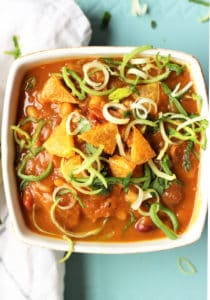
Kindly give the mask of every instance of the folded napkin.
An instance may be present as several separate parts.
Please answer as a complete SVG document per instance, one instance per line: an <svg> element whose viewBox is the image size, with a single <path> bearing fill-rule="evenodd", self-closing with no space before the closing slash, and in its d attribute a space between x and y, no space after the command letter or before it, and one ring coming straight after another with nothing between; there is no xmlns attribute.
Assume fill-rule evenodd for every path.
<svg viewBox="0 0 210 300"><path fill-rule="evenodd" d="M3 53L6 50L10 50L13 48L12 39L12 35L18 35L20 45L23 54L34 52L38 50L76 46L87 45L90 39L91 33L90 25L87 19L77 5L73 0L39 0L35 1L31 0L7 0L5 1L0 1L0 93L0 112L2 112L2 107L5 87L8 71L13 59L13 58ZM62 257L64 253L26 245L17 240L13 232L7 212L3 194L3 187L0 185L0 219L4 221L0 228L0 300L22 300L26 299L43 300L48 299L52 300L63 299L65 264L58 264L58 260Z"/></svg>

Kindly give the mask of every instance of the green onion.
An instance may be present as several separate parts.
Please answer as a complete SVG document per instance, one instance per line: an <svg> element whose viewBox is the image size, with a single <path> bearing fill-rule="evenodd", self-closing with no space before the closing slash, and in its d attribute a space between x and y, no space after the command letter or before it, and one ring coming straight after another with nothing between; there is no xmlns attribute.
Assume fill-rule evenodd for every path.
<svg viewBox="0 0 210 300"><path fill-rule="evenodd" d="M46 169L40 174L36 176L34 175L27 175L22 173L27 163L31 157L31 155L29 154L25 156L21 163L19 168L18 169L17 174L19 178L23 179L23 180L28 182L32 181L35 182L40 181L47 177L50 173L52 169L53 165L52 161L50 161Z"/></svg>
<svg viewBox="0 0 210 300"><path fill-rule="evenodd" d="M202 5L206 6L210 6L210 3L208 1L198 0L189 0L187 1L191 2Z"/></svg>
<svg viewBox="0 0 210 300"><path fill-rule="evenodd" d="M4 51L4 54L11 55L15 58L13 59L16 59L20 57L22 53L21 52L20 46L19 45L18 38L15 34L12 38L14 46L14 50L8 51Z"/></svg>
<svg viewBox="0 0 210 300"><path fill-rule="evenodd" d="M174 174L170 175L159 170L155 164L154 163L152 159L148 161L148 164L152 171L157 177L165 179L169 181L172 181L176 179L176 175Z"/></svg>
<svg viewBox="0 0 210 300"><path fill-rule="evenodd" d="M120 66L120 77L124 80L126 79L125 74L125 69L130 59L131 59L140 53L144 51L148 50L152 48L152 46L148 45L143 45L145 46L141 46L136 48L132 51L129 53L125 55L124 56L122 62Z"/></svg>
<svg viewBox="0 0 210 300"><path fill-rule="evenodd" d="M174 231L178 231L177 230L179 226L178 220L175 214L169 209L163 206L159 203L153 203L150 208L149 213L150 211L150 216L154 224L165 233L165 235L174 240L177 239L177 236ZM164 212L169 218L173 226L173 231L167 226L165 225L159 217L158 214L158 212Z"/></svg>
<svg viewBox="0 0 210 300"><path fill-rule="evenodd" d="M171 104L175 106L179 113L183 114L183 115L187 116L187 113L181 104L175 97L171 96L172 91L169 88L166 83L161 83L161 85L165 94L169 97L169 100Z"/></svg>
<svg viewBox="0 0 210 300"><path fill-rule="evenodd" d="M208 13L208 14L198 19L200 20L197 20L201 23L204 23L209 21L210 19L210 13Z"/></svg>
<svg viewBox="0 0 210 300"><path fill-rule="evenodd" d="M30 76L26 78L25 83L25 91L27 91L27 92L34 88L37 82L36 77L34 76Z"/></svg>
<svg viewBox="0 0 210 300"><path fill-rule="evenodd" d="M131 95L132 93L132 89L131 91L130 87L121 87L123 88L118 88L111 93L110 93L108 97L110 101L118 102L123 99Z"/></svg>
<svg viewBox="0 0 210 300"><path fill-rule="evenodd" d="M125 233L132 225L136 220L136 218L133 212L131 210L130 213L130 217L129 221L125 224L122 231L122 235L125 234Z"/></svg>
<svg viewBox="0 0 210 300"><path fill-rule="evenodd" d="M154 20L152 20L151 22L151 26L154 30L157 26L157 22Z"/></svg>
<svg viewBox="0 0 210 300"><path fill-rule="evenodd" d="M106 29L108 26L111 18L111 14L107 11L105 11L103 15L101 23L101 27L102 29Z"/></svg>
<svg viewBox="0 0 210 300"><path fill-rule="evenodd" d="M74 244L73 242L70 238L65 235L63 235L63 239L68 242L69 248L68 250L62 259L59 260L59 263L63 263L68 260L71 255L73 252L74 248Z"/></svg>
<svg viewBox="0 0 210 300"><path fill-rule="evenodd" d="M194 145L195 144L191 141L188 141L185 151L184 150L183 163L184 169L188 172L189 172L191 167L190 154L192 152Z"/></svg>
<svg viewBox="0 0 210 300"><path fill-rule="evenodd" d="M47 235L57 236L57 234L55 233L50 232L45 230L38 225L36 221L36 217L35 215L36 209L36 205L34 204L32 208L32 221L34 226L38 231Z"/></svg>
<svg viewBox="0 0 210 300"><path fill-rule="evenodd" d="M55 215L55 211L59 203L60 199L57 199L52 205L50 211L50 215L52 223L63 233L68 236L75 238L85 238L91 236L96 235L101 232L108 220L108 218L104 219L101 225L101 226L98 227L92 230L84 232L73 232L66 229L62 227L56 219Z"/></svg>
<svg viewBox="0 0 210 300"><path fill-rule="evenodd" d="M189 275L193 275L197 272L195 266L189 261L190 260L184 257L180 257L177 259L177 263L179 268L184 274Z"/></svg>
<svg viewBox="0 0 210 300"><path fill-rule="evenodd" d="M73 95L74 95L80 100L84 100L85 98L85 92L83 90L80 92L77 90L74 84L69 77L70 74L76 81L78 81L78 77L74 75L77 73L71 70L66 67L63 67L62 70L62 75L65 83L69 89L71 89Z"/></svg>

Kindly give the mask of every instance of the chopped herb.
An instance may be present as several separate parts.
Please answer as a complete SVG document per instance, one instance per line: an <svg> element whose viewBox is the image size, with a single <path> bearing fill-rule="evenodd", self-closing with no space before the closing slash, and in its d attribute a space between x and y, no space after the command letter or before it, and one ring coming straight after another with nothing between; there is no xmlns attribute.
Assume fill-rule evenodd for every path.
<svg viewBox="0 0 210 300"><path fill-rule="evenodd" d="M192 152L194 144L193 141L188 141L186 148L184 152L184 157L183 166L186 171L189 172L191 167L190 154Z"/></svg>
<svg viewBox="0 0 210 300"><path fill-rule="evenodd" d="M152 20L151 22L151 26L154 30L157 26L157 22L154 20Z"/></svg>
<svg viewBox="0 0 210 300"><path fill-rule="evenodd" d="M4 54L11 55L15 58L13 59L16 59L20 57L21 55L21 50L19 45L18 38L15 34L12 38L14 46L14 50L6 51L5 50Z"/></svg>
<svg viewBox="0 0 210 300"><path fill-rule="evenodd" d="M91 129L91 123L85 118L81 118L78 124L78 125L80 129L80 133L83 133Z"/></svg>
<svg viewBox="0 0 210 300"><path fill-rule="evenodd" d="M131 116L131 114L132 114L130 110L127 110L123 112L123 118L127 118Z"/></svg>
<svg viewBox="0 0 210 300"><path fill-rule="evenodd" d="M191 2L202 5L206 6L210 6L210 3L208 1L198 0L189 0L189 2Z"/></svg>
<svg viewBox="0 0 210 300"><path fill-rule="evenodd" d="M31 89L35 87L36 83L37 82L35 77L33 76L28 76L30 77L26 78L25 83L25 91L27 91L27 92L31 90Z"/></svg>
<svg viewBox="0 0 210 300"><path fill-rule="evenodd" d="M166 189L168 188L170 184L169 183L167 180L162 178L157 177L152 181L151 185L151 189L152 188L157 191L158 194L161 195L162 195L165 190Z"/></svg>
<svg viewBox="0 0 210 300"><path fill-rule="evenodd" d="M103 15L101 23L101 27L102 29L106 29L108 26L111 18L111 14L107 11L105 11Z"/></svg>

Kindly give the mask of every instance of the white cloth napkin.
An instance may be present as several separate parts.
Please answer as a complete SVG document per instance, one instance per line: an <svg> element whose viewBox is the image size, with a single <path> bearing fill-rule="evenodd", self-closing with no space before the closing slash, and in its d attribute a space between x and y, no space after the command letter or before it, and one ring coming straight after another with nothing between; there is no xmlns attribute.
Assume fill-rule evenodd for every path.
<svg viewBox="0 0 210 300"><path fill-rule="evenodd" d="M6 50L10 50L13 48L12 39L12 35L18 35L22 54L33 52L40 50L65 47L87 45L91 36L91 31L89 22L75 2L72 0L18 0L0 0L0 112L2 112L2 107L5 85L9 68L14 58L2 53ZM3 187L0 185L0 217L5 222L0 227L0 300L22 300L26 299L39 300L58 300L63 299L65 264L58 264L58 260L63 256L63 253L49 250L37 247L30 247L17 240L12 230L9 218L6 215L6 206L3 197Z"/></svg>

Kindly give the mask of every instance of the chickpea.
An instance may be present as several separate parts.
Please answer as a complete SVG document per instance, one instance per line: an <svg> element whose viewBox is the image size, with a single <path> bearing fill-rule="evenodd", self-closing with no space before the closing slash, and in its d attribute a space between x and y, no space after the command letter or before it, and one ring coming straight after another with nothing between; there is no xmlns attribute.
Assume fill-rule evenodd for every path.
<svg viewBox="0 0 210 300"><path fill-rule="evenodd" d="M72 107L71 103L67 103L65 102L61 104L60 109L60 113L64 116L66 116L73 111L73 107Z"/></svg>
<svg viewBox="0 0 210 300"><path fill-rule="evenodd" d="M38 118L39 116L39 112L37 108L33 106L28 106L26 111L28 116L34 118Z"/></svg>

